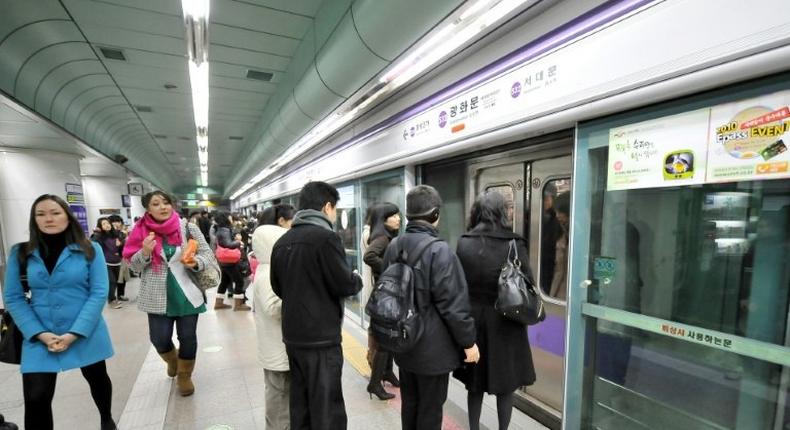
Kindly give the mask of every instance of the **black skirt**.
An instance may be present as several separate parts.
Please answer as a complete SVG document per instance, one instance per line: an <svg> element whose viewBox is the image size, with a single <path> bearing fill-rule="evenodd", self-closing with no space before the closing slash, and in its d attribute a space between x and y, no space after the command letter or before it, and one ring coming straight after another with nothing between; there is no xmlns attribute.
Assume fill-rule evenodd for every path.
<svg viewBox="0 0 790 430"><path fill-rule="evenodd" d="M480 361L475 364L463 363L462 367L453 372L453 376L465 384L467 390L471 392L486 392L490 394L510 394L520 387L533 384L536 378L527 333L527 328L519 323L513 322L501 316L494 310L493 306L472 302L471 306L477 332L477 344L480 351Z"/></svg>

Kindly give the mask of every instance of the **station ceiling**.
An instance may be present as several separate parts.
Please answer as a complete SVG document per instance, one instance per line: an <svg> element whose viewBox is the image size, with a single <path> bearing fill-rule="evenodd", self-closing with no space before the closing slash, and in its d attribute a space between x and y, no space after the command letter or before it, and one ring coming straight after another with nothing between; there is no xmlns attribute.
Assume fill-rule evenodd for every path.
<svg viewBox="0 0 790 430"><path fill-rule="evenodd" d="M160 187L183 195L195 191L200 177L188 70L184 23L180 0L0 0L0 91L111 159L128 158L124 166ZM226 195L272 161L301 136L366 85L413 44L464 2L459 0L211 0L209 33L210 93L209 116L209 187ZM25 138L25 121L0 121L0 145L51 149L57 142Z"/></svg>

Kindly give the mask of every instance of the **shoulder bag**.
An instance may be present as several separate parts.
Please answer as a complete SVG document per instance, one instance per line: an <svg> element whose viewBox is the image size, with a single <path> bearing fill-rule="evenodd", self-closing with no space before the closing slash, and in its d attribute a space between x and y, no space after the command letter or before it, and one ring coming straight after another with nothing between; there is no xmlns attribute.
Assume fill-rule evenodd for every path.
<svg viewBox="0 0 790 430"><path fill-rule="evenodd" d="M20 329L16 325L10 313L7 310L0 315L0 362L11 364L21 364L23 336ZM22 285L26 301L30 304L30 289L28 284L25 265L19 261L20 281Z"/></svg>
<svg viewBox="0 0 790 430"><path fill-rule="evenodd" d="M514 238L510 243L507 257L500 274L498 282L498 296L494 306L497 311L504 317L524 325L533 325L544 320L546 316L543 303L533 284L524 274L521 270L521 263L518 257L516 242Z"/></svg>

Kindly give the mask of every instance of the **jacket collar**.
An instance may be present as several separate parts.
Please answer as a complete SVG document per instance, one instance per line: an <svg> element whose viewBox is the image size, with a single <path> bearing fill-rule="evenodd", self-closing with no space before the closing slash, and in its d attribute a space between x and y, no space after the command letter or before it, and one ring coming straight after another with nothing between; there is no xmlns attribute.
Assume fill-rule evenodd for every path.
<svg viewBox="0 0 790 430"><path fill-rule="evenodd" d="M466 233L461 236L464 237L482 237L480 236L506 239L517 239L521 237L509 230L480 230L476 231L474 230Z"/></svg>
<svg viewBox="0 0 790 430"><path fill-rule="evenodd" d="M65 247L61 253L53 269L53 273L68 257L74 253L82 253L81 247L77 244L70 244ZM31 255L35 257L43 262L43 257L42 257L38 248L36 248Z"/></svg>
<svg viewBox="0 0 790 430"><path fill-rule="evenodd" d="M435 237L439 236L438 235L438 230L431 224L421 221L411 221L407 224L406 231L408 233L425 233Z"/></svg>
<svg viewBox="0 0 790 430"><path fill-rule="evenodd" d="M323 212L311 209L306 209L296 212L292 226L307 225L314 225L326 229L330 231L334 231L332 224Z"/></svg>

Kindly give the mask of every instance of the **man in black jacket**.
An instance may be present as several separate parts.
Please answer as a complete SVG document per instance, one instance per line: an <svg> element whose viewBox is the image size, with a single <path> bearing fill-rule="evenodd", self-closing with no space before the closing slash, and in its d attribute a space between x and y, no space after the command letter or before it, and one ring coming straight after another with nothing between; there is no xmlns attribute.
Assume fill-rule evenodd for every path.
<svg viewBox="0 0 790 430"><path fill-rule="evenodd" d="M277 241L272 251L270 277L274 293L282 299L282 331L291 373L290 402L291 429L346 429L347 421L341 383L343 360L341 346L341 326L344 316L342 298L357 294L362 288L361 278L348 265L341 240L332 228L337 216L336 204L340 196L335 188L323 182L310 182L304 186L299 195L299 210L296 214L291 229Z"/></svg>
<svg viewBox="0 0 790 430"><path fill-rule="evenodd" d="M394 355L400 370L402 405L401 412L403 429L440 430L442 421L442 407L447 397L449 374L461 365L461 358L470 363L479 361L479 352L475 342L476 334L471 312L464 273L459 261L446 242L438 241L433 243L422 253L418 263L413 268L416 300L423 323L424 332L414 348L405 353ZM428 237L436 237L442 201L438 193L432 186L421 185L411 189L407 195L407 217L409 221L405 233L397 239L406 255ZM385 254L383 270L396 259L395 247L391 243Z"/></svg>

